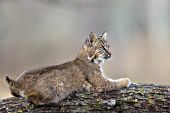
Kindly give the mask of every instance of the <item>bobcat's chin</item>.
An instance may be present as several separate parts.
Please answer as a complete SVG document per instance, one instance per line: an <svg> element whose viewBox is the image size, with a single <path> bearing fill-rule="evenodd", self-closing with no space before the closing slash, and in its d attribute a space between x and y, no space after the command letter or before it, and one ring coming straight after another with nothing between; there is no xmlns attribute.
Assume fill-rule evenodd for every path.
<svg viewBox="0 0 170 113"><path fill-rule="evenodd" d="M96 59L92 61L93 63L98 64L104 63L104 59Z"/></svg>
<svg viewBox="0 0 170 113"><path fill-rule="evenodd" d="M107 58L107 59L100 57L102 58L95 59L94 58L93 63L100 64L106 63L104 62L107 61L111 59L112 58Z"/></svg>

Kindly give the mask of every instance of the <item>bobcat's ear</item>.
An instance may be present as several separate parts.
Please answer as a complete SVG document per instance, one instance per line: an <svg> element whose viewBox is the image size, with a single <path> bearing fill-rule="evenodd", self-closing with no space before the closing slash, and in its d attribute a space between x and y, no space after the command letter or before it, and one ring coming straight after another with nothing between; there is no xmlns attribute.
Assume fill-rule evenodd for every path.
<svg viewBox="0 0 170 113"><path fill-rule="evenodd" d="M95 41L97 38L96 34L93 32L92 31L89 35L90 41L91 43Z"/></svg>
<svg viewBox="0 0 170 113"><path fill-rule="evenodd" d="M107 32L106 31L102 33L101 37L105 39L106 41L107 37Z"/></svg>

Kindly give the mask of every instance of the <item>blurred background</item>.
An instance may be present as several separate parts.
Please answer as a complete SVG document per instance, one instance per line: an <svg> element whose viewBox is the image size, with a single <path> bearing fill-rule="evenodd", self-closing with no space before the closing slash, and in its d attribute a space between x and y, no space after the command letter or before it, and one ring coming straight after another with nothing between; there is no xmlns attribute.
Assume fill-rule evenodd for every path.
<svg viewBox="0 0 170 113"><path fill-rule="evenodd" d="M8 75L14 79L16 79L23 71L47 65L60 64L75 58L82 44L90 32L92 31L99 35L106 30L108 33L108 37L113 53L113 59L104 64L104 69L107 76L113 79L117 79L123 77L129 77L133 82L146 83L166 84L170 84L170 0L0 0L0 99L10 97L10 93L3 80L5 75Z"/></svg>

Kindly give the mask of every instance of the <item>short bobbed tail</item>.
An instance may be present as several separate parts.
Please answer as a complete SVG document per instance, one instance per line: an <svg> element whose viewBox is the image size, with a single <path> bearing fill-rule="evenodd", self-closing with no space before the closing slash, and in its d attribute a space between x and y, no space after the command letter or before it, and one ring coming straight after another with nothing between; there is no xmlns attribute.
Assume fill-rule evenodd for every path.
<svg viewBox="0 0 170 113"><path fill-rule="evenodd" d="M10 90L12 95L18 97L20 97L19 91L20 89L19 85L20 86L18 82L14 80L10 79L6 74L5 79L5 81L8 86Z"/></svg>

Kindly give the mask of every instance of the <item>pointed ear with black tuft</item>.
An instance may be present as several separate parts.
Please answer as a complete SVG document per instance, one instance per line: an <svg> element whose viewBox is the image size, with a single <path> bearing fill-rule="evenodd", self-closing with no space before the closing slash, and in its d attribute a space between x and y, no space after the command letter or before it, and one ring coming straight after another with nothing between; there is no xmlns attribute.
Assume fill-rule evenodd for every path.
<svg viewBox="0 0 170 113"><path fill-rule="evenodd" d="M92 31L89 35L90 41L92 44L97 38L97 37L95 33L93 32Z"/></svg>
<svg viewBox="0 0 170 113"><path fill-rule="evenodd" d="M108 32L104 31L101 36L103 38L106 40L107 38L107 33Z"/></svg>

